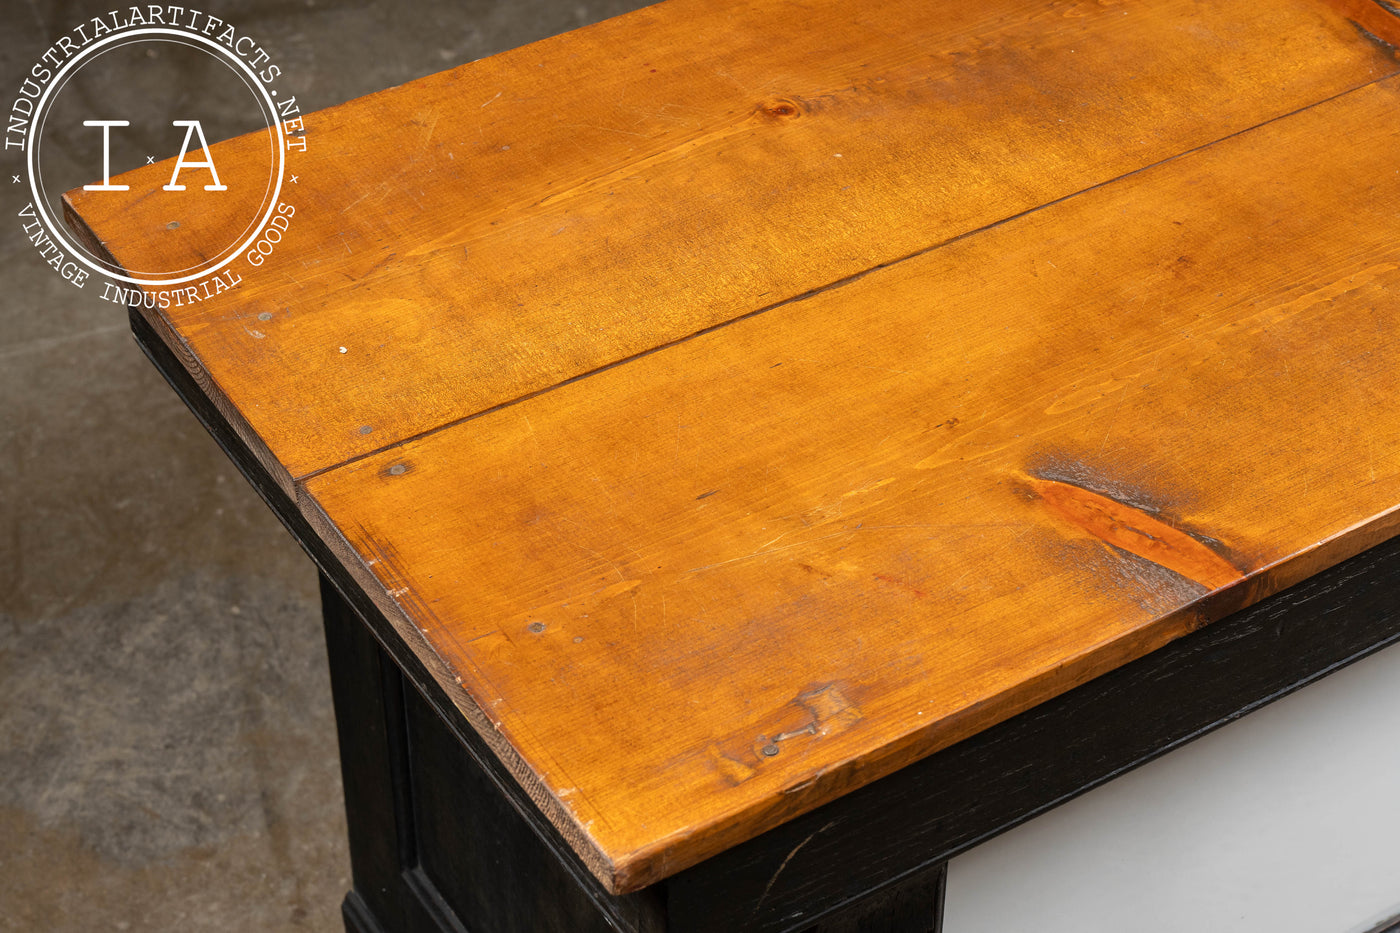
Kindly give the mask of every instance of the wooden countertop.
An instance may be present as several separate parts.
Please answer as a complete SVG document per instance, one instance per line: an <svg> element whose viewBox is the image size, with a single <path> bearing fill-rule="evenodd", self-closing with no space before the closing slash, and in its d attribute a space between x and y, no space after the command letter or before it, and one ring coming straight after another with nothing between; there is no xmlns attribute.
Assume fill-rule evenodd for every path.
<svg viewBox="0 0 1400 933"><path fill-rule="evenodd" d="M289 231L267 262L214 299L143 312L592 870L615 893L649 884L1141 655L1389 537L1400 528L1400 76L1400 18L1370 0L1105 4L1007 0L865 4L673 1L307 116ZM255 134L214 147L230 208L149 196L169 179L168 163L123 175L129 193L70 191L69 221L124 269L179 268L217 249L263 189L267 137Z"/></svg>

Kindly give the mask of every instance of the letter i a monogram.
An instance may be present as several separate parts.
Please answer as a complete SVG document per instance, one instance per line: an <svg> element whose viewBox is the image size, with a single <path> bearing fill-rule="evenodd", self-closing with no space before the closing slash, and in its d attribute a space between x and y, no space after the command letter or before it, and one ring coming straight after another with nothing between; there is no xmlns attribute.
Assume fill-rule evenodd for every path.
<svg viewBox="0 0 1400 933"><path fill-rule="evenodd" d="M164 191L182 191L187 189L179 183L179 172L186 168L207 168L214 184L203 185L204 191L222 191L229 190L220 181L199 120L175 120L171 125L186 127L186 133L169 183L163 186ZM85 120L83 126L101 126L103 131L103 182L99 185L84 185L84 191L129 191L128 185L112 185L110 175L110 131L113 126L130 126L129 120ZM196 133L205 161L189 161L185 159L191 139Z"/></svg>

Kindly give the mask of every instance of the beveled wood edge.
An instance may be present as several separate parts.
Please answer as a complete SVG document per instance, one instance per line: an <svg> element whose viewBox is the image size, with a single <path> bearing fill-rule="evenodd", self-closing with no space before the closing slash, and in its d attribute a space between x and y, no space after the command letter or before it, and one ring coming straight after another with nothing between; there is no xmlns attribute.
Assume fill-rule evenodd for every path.
<svg viewBox="0 0 1400 933"><path fill-rule="evenodd" d="M231 427L282 491L290 497L294 497L293 481L289 472L282 466L256 432L231 402L186 340L180 336L157 306L148 307L143 303L139 306L127 308L140 313ZM85 247L112 269L123 268L107 247L72 204L68 192L61 197L65 222ZM141 286L131 286L149 294L149 290Z"/></svg>
<svg viewBox="0 0 1400 933"><path fill-rule="evenodd" d="M342 902L341 909L342 920L348 933L387 933L372 912L364 902L362 898L356 891L352 890L345 895Z"/></svg>
<svg viewBox="0 0 1400 933"><path fill-rule="evenodd" d="M580 822L549 789L541 777L499 731L499 725L461 684L461 677L447 664L338 529L307 490L297 482L295 506L320 539L348 572L365 597L370 600L443 691L454 707L471 726L515 779L524 793L551 822L593 875L612 894L629 893L621 889L618 866L596 843Z"/></svg>

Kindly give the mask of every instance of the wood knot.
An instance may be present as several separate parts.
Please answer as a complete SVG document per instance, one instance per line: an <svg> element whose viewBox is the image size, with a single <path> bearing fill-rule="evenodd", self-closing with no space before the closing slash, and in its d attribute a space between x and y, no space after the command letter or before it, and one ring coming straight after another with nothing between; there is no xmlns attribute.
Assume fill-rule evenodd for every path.
<svg viewBox="0 0 1400 933"><path fill-rule="evenodd" d="M794 119L803 115L805 111L797 101L785 98L776 98L758 104L755 111L757 115L774 120L787 120Z"/></svg>
<svg viewBox="0 0 1400 933"><path fill-rule="evenodd" d="M1115 499L1069 482L1048 478L1032 477L1027 479L1027 491L1061 520L1115 547L1165 568L1211 591L1232 585L1247 575L1201 540L1168 519L1151 514L1139 506Z"/></svg>

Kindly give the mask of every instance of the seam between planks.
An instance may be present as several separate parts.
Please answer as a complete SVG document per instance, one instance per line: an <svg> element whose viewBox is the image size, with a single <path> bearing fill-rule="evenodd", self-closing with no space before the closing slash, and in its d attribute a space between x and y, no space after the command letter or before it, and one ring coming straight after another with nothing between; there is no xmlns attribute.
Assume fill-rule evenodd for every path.
<svg viewBox="0 0 1400 933"><path fill-rule="evenodd" d="M623 365L665 350L737 323L851 284L879 271L919 257L1084 195L1241 136L1399 77L1400 67L1385 75L1250 126L1035 206L941 240L907 254L770 304L740 314L726 320L618 359L550 385L509 399L335 463L293 477L293 482L299 484L354 463L359 462L473 420L502 410Z"/></svg>

